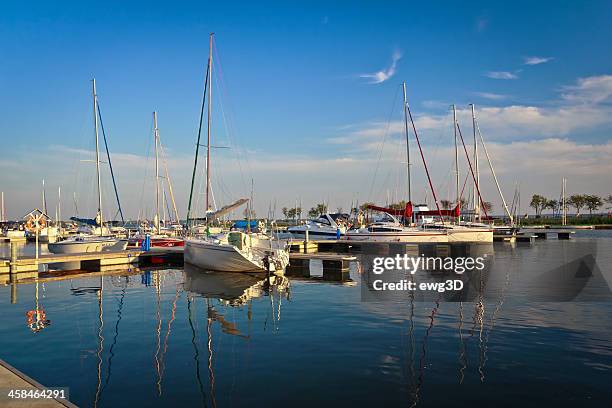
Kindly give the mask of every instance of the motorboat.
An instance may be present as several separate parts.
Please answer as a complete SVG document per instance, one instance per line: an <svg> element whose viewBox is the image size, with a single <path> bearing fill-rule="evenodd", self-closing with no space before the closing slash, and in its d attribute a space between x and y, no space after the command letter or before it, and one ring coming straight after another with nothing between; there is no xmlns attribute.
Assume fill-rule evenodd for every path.
<svg viewBox="0 0 612 408"><path fill-rule="evenodd" d="M58 254L68 254L94 252L121 251L126 249L128 241L124 239L118 239L108 236L77 235L61 241L48 244L48 249L51 253Z"/></svg>
<svg viewBox="0 0 612 408"><path fill-rule="evenodd" d="M338 235L342 236L346 235L349 215L342 213L326 213L320 215L318 218L307 221L307 223L302 225L290 227L287 230L294 238L304 238L307 232L310 237L320 239L336 239Z"/></svg>

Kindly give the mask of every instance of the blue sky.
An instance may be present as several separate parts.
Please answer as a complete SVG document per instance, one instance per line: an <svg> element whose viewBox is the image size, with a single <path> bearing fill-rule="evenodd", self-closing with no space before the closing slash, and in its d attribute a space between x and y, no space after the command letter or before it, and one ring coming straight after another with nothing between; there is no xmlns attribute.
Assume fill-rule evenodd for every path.
<svg viewBox="0 0 612 408"><path fill-rule="evenodd" d="M401 132L393 127L401 118L395 97L402 79L407 81L410 104L420 123L439 187L446 190L451 127L445 126L451 102L465 110L470 102L483 109L479 123L497 155L508 195L519 182L525 196L535 192L557 195L560 166L579 192L612 193L605 160L612 151L610 109L612 58L608 45L612 37L612 6L607 2L560 2L555 5L514 2L511 6L486 2L448 4L419 2L237 2L106 2L64 2L59 7L49 2L3 5L0 15L0 119L0 189L5 191L10 216L15 217L37 204L43 175L50 187L87 195L73 174L83 167L74 151L92 149L90 79L96 77L102 111L119 172L119 188L124 192L129 214L135 217L140 207L151 206L141 193L145 169L137 162L147 156L152 110L158 110L162 140L167 148L180 207L185 205L208 47L208 32L215 31L218 61L216 68L214 136L218 143L235 145L234 153L218 153L217 174L226 180L227 200L242 193L251 177L255 179L258 211L263 214L272 200L280 207L302 200L304 208L325 199L334 207L348 207L352 199L384 201L386 190L398 190L402 158L393 154L401 148ZM528 165L512 169L506 158L527 151L525 162L541 161L546 168L535 178ZM372 183L372 175L389 118L392 122L388 134L391 150L383 150L381 178ZM247 154L240 176L234 173L236 154ZM415 184L425 183L415 163ZM220 101L230 126L224 126ZM483 188L496 203L492 187ZM376 84L370 74L386 80ZM549 152L560 159L550 161ZM462 125L469 134L468 120Z"/></svg>

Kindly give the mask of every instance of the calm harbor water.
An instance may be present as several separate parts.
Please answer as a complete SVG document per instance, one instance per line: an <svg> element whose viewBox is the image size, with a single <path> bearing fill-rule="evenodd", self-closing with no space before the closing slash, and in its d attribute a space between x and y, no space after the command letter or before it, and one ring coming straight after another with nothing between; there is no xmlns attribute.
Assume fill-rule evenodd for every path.
<svg viewBox="0 0 612 408"><path fill-rule="evenodd" d="M591 294L605 288L612 262L612 233L582 230L571 243L548 239L529 246L494 245L495 266L489 287L502 288L482 301L446 302L442 297L414 302L407 296L394 297L391 301L362 301L361 285L363 267L353 263L348 282L330 282L319 279L279 278L270 283L262 276L205 273L188 268L125 272L17 285L17 301L11 304L11 286L0 287L0 357L47 386L68 387L70 400L81 406L162 406L187 404L213 407L272 406L375 406L380 404L410 406L461 406L472 403L494 406L524 405L529 406L600 406L609 404L612 392L612 302ZM544 301L525 295L535 284L529 279L555 263L551 260L572 252L570 245L592 243L596 251L596 265L605 278L589 282L579 301ZM50 323L36 332L28 326L27 313L38 305Z"/></svg>

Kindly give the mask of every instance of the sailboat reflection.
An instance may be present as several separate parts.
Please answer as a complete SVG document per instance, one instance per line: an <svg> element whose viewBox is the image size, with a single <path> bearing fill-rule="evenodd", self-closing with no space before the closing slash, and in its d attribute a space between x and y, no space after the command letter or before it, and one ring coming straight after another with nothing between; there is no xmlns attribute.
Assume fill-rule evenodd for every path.
<svg viewBox="0 0 612 408"><path fill-rule="evenodd" d="M268 275L265 273L239 273L205 271L190 264L185 264L184 271L185 275L184 288L185 290L209 299L216 299L228 306L239 306L247 304L250 300L270 294L270 290L274 288L280 293L287 291L289 284L289 280L285 276L272 274ZM228 327L224 329L230 330Z"/></svg>
<svg viewBox="0 0 612 408"><path fill-rule="evenodd" d="M189 264L185 264L183 289L191 293L187 297L189 322L192 332L192 344L194 348L194 358L196 369L196 378L204 406L206 406L207 396L204 390L204 385L200 371L200 352L198 347L197 334L192 317L192 309L195 302L194 296L200 296L206 299L206 336L208 379L209 388L208 393L212 407L216 407L215 377L214 366L213 323L218 322L222 333L242 338L246 340L250 340L250 331L246 335L241 332L235 322L227 320L221 311L217 310L214 301L216 300L221 307L240 307L248 304L248 320L250 325L252 314L251 303L253 299L269 296L271 305L273 326L276 331L279 319L282 296L288 297L289 280L285 276L265 273L239 273L206 271ZM276 295L278 299L275 306L274 299Z"/></svg>

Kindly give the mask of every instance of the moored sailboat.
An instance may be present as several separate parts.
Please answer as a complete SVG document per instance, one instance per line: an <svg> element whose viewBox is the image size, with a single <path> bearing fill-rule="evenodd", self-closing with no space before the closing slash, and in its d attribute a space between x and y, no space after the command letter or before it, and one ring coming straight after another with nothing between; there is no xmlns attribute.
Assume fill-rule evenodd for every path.
<svg viewBox="0 0 612 408"><path fill-rule="evenodd" d="M94 78L92 82L93 104L96 155L96 164L98 207L96 219L90 221L90 226L96 232L100 232L96 235L90 233L82 234L53 243L49 243L48 248L50 252L58 254L64 253L97 252L123 250L127 247L127 240L121 240L105 234L108 229L104 226L102 208L101 176L100 167L99 135L98 130L98 118L99 112L97 102L96 84Z"/></svg>
<svg viewBox="0 0 612 408"><path fill-rule="evenodd" d="M207 140L205 212L206 234L198 237L190 237L185 240L184 258L185 262L206 270L234 272L267 271L267 272L284 270L289 262L289 256L285 246L271 236L261 233L250 232L250 227L247 232L237 231L232 231L214 236L210 232L210 224L214 219L250 201L246 199L242 199L215 212L211 210L210 203L211 177L211 127L212 105L212 80L213 34L210 33L209 53L202 111L198 136L188 209L187 220L188 226L197 165L204 106L208 91L208 109Z"/></svg>

